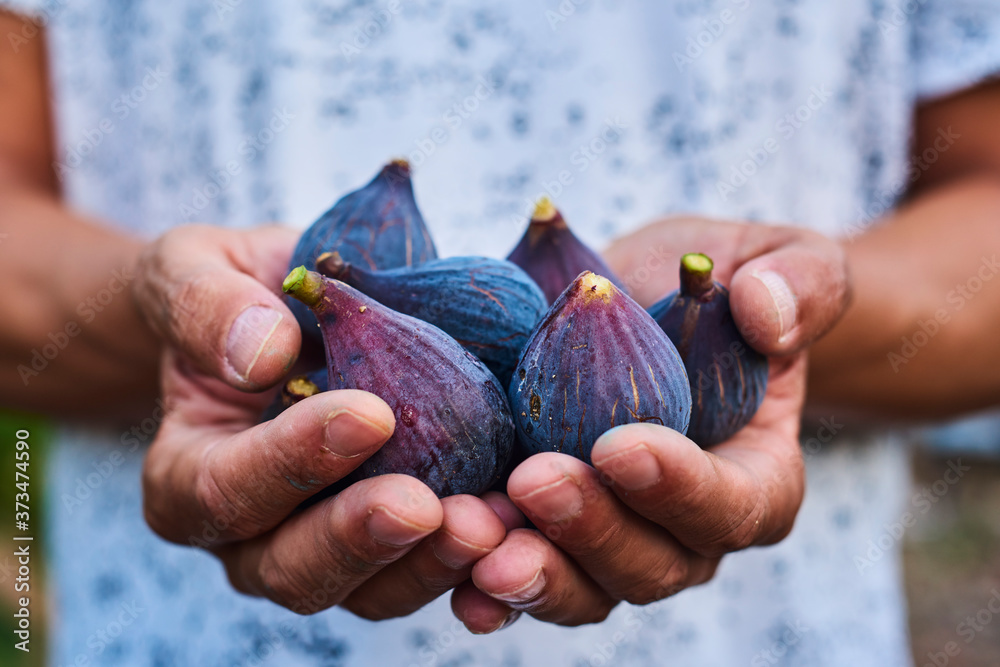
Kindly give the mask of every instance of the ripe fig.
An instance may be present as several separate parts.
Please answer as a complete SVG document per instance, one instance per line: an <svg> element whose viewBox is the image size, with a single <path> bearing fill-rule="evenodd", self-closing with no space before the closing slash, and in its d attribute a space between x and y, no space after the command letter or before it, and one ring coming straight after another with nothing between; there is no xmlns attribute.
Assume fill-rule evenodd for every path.
<svg viewBox="0 0 1000 667"><path fill-rule="evenodd" d="M303 375L295 376L286 381L271 404L263 414L260 421L267 421L276 417L288 408L304 399L327 390L327 372L325 368Z"/></svg>
<svg viewBox="0 0 1000 667"><path fill-rule="evenodd" d="M728 290L712 278L713 262L704 254L687 254L682 257L680 271L681 281L680 288L650 308L650 313L675 344L686 366L691 388L693 405L688 437L703 447L708 447L725 441L746 425L756 412L765 395L768 376L768 360L746 342L735 324L730 308Z"/></svg>
<svg viewBox="0 0 1000 667"><path fill-rule="evenodd" d="M691 396L683 363L672 343L644 309L604 277L585 271L562 293L533 332L521 356L509 393L520 447L525 455L549 450L570 454L589 463L592 446L600 435L617 425L651 421L685 433L691 410Z"/></svg>
<svg viewBox="0 0 1000 667"><path fill-rule="evenodd" d="M372 392L386 401L396 415L396 430L385 445L357 468L349 481L390 473L409 474L426 483L440 497L463 493L478 494L489 488L503 470L512 450L515 431L501 385L482 363L441 330L428 323L391 310L344 283L297 266L283 282L283 291L309 306L320 322L327 355L329 389L358 389Z"/></svg>
<svg viewBox="0 0 1000 667"><path fill-rule="evenodd" d="M303 233L292 256L289 269L302 265L312 268L321 253L337 251L347 261L370 270L387 269L405 266L413 266L437 257L435 246L414 198L409 165L405 160L396 160L389 163L365 186L344 196ZM306 336L318 344L321 339L316 319L305 306L296 301L290 301L289 305Z"/></svg>
<svg viewBox="0 0 1000 667"><path fill-rule="evenodd" d="M561 213L556 209L548 198L543 197L538 202L526 231L507 259L525 270L541 288L550 305L582 271L590 271L606 277L624 292L624 286L599 255L582 242L569 228Z"/></svg>
<svg viewBox="0 0 1000 667"><path fill-rule="evenodd" d="M547 309L547 303L540 289L525 272L510 262L480 257L458 257L434 260L415 266L373 272L344 261L338 253L327 253L319 257L316 268L326 276L343 281L389 308L433 324L451 336L483 362L506 387L529 334Z"/></svg>

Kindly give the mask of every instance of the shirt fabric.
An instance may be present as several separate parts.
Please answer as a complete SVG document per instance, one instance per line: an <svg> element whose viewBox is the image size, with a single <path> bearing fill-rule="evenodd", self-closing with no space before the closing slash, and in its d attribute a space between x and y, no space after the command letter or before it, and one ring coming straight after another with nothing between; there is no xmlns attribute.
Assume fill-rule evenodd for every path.
<svg viewBox="0 0 1000 667"><path fill-rule="evenodd" d="M816 0L533 0L477 1L152 0L20 1L5 5L40 12L48 28L61 179L71 205L148 238L186 221L205 221L233 228L276 219L304 227L347 191L363 184L392 156L411 159L417 196L441 254L504 255L522 233L534 198L548 193L581 236L596 247L661 215L682 213L801 225L832 235L862 231L895 203L913 173L906 162L913 107L919 99L944 95L979 81L1000 65L1000 3L983 0L845 0L835 3ZM908 497L907 457L901 444L889 437L850 435L838 414L803 432L809 489L795 528L782 544L727 556L713 582L644 608L622 604L605 623L570 630L525 618L494 636L473 637L452 617L446 597L405 619L371 624L337 608L306 618L231 591L219 562L202 551L164 543L145 526L141 514L140 462L160 413L154 405L137 433L63 431L51 461L49 535L54 588L53 665L504 665L909 665L897 522L917 501ZM941 128L943 150L961 139L955 128ZM624 279L646 280L640 266Z"/></svg>

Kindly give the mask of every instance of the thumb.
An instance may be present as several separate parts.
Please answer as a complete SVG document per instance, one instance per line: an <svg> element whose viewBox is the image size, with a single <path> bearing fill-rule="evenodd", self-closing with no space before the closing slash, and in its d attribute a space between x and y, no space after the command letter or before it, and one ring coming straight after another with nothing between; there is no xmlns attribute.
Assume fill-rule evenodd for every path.
<svg viewBox="0 0 1000 667"><path fill-rule="evenodd" d="M735 272L730 284L730 303L734 318L742 334L755 349L769 356L793 354L805 349L830 329L841 317L850 300L850 283L844 251L835 241L817 234L807 233L786 244L748 260Z"/></svg>
<svg viewBox="0 0 1000 667"><path fill-rule="evenodd" d="M220 229L208 226L190 225L173 229L148 247L139 260L133 295L151 327L171 345L193 361L204 372L246 392L263 390L280 380L296 360L301 342L301 332L295 319L277 292L298 235L292 230L274 226L242 231Z"/></svg>

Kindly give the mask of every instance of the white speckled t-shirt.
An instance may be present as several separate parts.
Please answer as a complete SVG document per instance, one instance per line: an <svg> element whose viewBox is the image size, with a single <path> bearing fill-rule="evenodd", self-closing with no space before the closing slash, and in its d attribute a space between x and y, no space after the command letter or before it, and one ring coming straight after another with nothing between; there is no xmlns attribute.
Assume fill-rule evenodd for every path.
<svg viewBox="0 0 1000 667"><path fill-rule="evenodd" d="M831 234L868 225L902 193L915 101L970 85L1000 66L1000 3L981 0L506 0L499 2L468 0L169 0L24 0L7 4L44 10L49 29L61 175L70 204L149 238L187 220L237 227L275 219L305 226L345 192L366 182L387 158L404 155L414 164L416 194L442 254L505 255L520 235L531 203L539 194L551 194L579 233L596 247L664 213L680 212L803 225ZM452 616L446 598L405 619L373 624L336 609L305 618L232 591L217 560L202 551L165 544L142 523L139 475L142 456L157 415L154 405L140 434L64 432L53 458L49 505L55 598L53 665L288 665L461 666L718 665L909 665L897 540L885 537L908 503L906 452L883 437L848 436L841 417L832 414L820 430L806 431L809 491L795 529L784 543L728 556L712 583L645 608L622 605L602 624L568 630L526 618L492 637L472 637ZM91 485L87 476L114 460L111 473Z"/></svg>

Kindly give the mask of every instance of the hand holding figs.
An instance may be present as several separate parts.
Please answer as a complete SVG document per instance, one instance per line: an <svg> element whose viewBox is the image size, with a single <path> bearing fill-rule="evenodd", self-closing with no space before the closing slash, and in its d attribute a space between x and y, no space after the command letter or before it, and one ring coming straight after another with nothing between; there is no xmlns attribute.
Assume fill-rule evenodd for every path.
<svg viewBox="0 0 1000 667"><path fill-rule="evenodd" d="M714 279L729 287L730 307L736 326L756 350L771 355L765 395L750 421L730 438L705 450L684 435L654 423L635 423L617 427L597 438L589 455L593 468L577 458L555 452L536 455L521 463L511 474L506 488L510 497L538 530L517 530L473 568L474 591L461 587L453 599L454 612L474 630L485 630L513 607L548 622L571 625L601 621L620 600L645 604L710 579L722 555L750 546L777 543L790 532L805 486L798 436L805 386L805 349L840 317L847 303L849 290L843 252L835 242L803 230L679 218L651 226L615 243L607 254L610 266L624 273L662 263L646 283L630 285L640 304L649 306L677 286L676 263L661 260L701 249L714 259Z"/></svg>
<svg viewBox="0 0 1000 667"><path fill-rule="evenodd" d="M407 615L468 578L472 563L501 541L507 529L492 507L503 501L497 495L439 498L412 476L392 475L360 481L333 498L301 511L302 502L350 473L389 438L397 426L391 408L373 394L349 389L302 397L274 419L259 425L257 417L270 399L270 393L249 393L278 382L293 362L299 346L299 326L271 286L284 275L296 235L278 227L239 231L197 226L177 227L148 247L133 284L135 302L165 343L163 370L165 417L145 457L142 483L145 517L153 530L172 542L205 548L221 560L234 587L247 594L265 597L299 613L313 613L338 604L369 619ZM304 383L297 393L310 393Z"/></svg>

